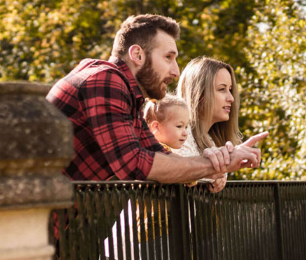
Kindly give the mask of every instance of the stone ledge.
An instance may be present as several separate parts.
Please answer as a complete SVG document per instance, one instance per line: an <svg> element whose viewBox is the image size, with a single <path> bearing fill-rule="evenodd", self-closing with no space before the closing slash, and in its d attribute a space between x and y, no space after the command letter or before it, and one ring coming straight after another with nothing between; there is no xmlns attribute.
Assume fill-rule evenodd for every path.
<svg viewBox="0 0 306 260"><path fill-rule="evenodd" d="M62 204L71 205L73 200L73 189L72 184L67 177L62 175L52 177L50 176L20 176L10 177L0 176L0 209L10 207L17 208L27 208L27 207L31 208L39 206L40 207L50 207L51 205Z"/></svg>
<svg viewBox="0 0 306 260"><path fill-rule="evenodd" d="M26 259L33 260L44 260L49 259L51 260L53 255L55 251L54 247L50 245L46 245L48 246L44 246L37 248L20 248L16 249L0 250L0 260L28 260Z"/></svg>
<svg viewBox="0 0 306 260"><path fill-rule="evenodd" d="M35 82L23 81L19 80L21 81L16 81L0 82L0 94L17 94L15 93L21 94L25 94L23 93L44 96L48 93L52 86L53 85L48 84Z"/></svg>

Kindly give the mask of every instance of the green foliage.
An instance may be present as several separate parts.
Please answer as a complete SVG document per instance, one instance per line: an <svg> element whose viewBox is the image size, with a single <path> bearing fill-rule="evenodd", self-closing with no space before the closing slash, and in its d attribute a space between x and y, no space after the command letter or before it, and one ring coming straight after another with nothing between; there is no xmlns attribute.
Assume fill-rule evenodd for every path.
<svg viewBox="0 0 306 260"><path fill-rule="evenodd" d="M46 1L42 0L30 1L5 1L1 6L0 14L2 19L1 27L4 27L0 34L1 45L0 64L0 71L2 80L14 79L15 78L33 81L38 81L51 82L61 77L77 64L79 60L88 56L97 56L106 50L109 51L111 44L110 36L112 36L114 29L112 25L108 25L108 21L103 15L107 6L107 2L91 1L75 1L73 5L68 1Z"/></svg>
<svg viewBox="0 0 306 260"><path fill-rule="evenodd" d="M306 75L305 62L306 50L305 38L305 13L298 8L306 2L285 0L174 0L138 1L110 0L106 1L64 0L34 0L26 1L0 0L0 81L16 79L53 83L66 74L82 59L87 57L107 59L111 51L113 39L122 21L130 15L144 13L156 13L174 18L181 23L181 38L178 42L179 55L178 62L182 69L189 60L200 55L216 56L231 64L236 70L241 92L241 112L240 125L243 135L248 137L260 131L269 130L270 135L265 142L261 142L263 164L260 169L239 171L229 178L273 179L296 178L304 174L306 165L305 82Z"/></svg>
<svg viewBox="0 0 306 260"><path fill-rule="evenodd" d="M254 68L254 73L245 73L244 68L238 68L238 72L244 76L241 86L241 123L243 132L247 137L257 132L268 130L271 134L261 145L263 162L261 168L254 170L242 170L238 176L243 176L241 172L249 179L295 179L300 177L305 173L306 165L306 122L305 118L306 104L306 70L305 66L306 54L306 24L304 14L300 12L296 6L284 1L276 0L270 0L268 5L261 9L256 10L248 30L247 39L249 43L244 49L250 64Z"/></svg>
<svg viewBox="0 0 306 260"><path fill-rule="evenodd" d="M113 39L122 21L130 15L144 13L155 13L172 17L181 23L181 39L178 43L180 54L178 61L183 68L190 59L200 55L218 55L235 66L246 64L242 49L244 42L247 21L253 14L251 6L254 5L254 0L204 1L200 0L186 1L163 0L153 1L128 1L118 0L100 1L96 0L92 1L80 0L76 1L52 0L54 1L39 0L25 1L1 0L0 7L0 42L0 80L19 79L52 83L67 73L82 59L86 57L107 59L110 54Z"/></svg>

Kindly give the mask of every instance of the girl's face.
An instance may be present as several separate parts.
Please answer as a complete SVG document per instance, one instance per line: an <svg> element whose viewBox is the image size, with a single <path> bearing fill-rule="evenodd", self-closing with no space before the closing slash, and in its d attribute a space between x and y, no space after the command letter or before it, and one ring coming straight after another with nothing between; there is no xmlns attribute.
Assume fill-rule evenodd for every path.
<svg viewBox="0 0 306 260"><path fill-rule="evenodd" d="M159 123L159 125L158 129L154 134L156 138L158 141L167 145L172 148L177 149L181 148L187 138L187 128L189 121L189 113L188 109L183 107L178 106L174 106L176 107L171 108L171 111L166 111L171 113L171 117L167 120L166 119L163 123Z"/></svg>
<svg viewBox="0 0 306 260"><path fill-rule="evenodd" d="M212 121L212 125L217 122L228 121L231 110L231 106L234 101L234 99L231 92L232 85L232 81L231 76L227 69L221 68L217 73L215 78L214 87L214 108Z"/></svg>

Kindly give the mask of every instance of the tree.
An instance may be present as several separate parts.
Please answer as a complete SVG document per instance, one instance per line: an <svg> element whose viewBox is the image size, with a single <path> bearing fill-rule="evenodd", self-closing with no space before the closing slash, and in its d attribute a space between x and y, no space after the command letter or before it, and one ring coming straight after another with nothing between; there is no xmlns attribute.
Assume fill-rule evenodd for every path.
<svg viewBox="0 0 306 260"><path fill-rule="evenodd" d="M1 3L0 8L1 22L0 27L1 31L0 36L1 43L0 56L0 75L2 80L15 79L23 79L33 81L53 82L63 76L83 58L88 56L94 56L101 53L101 49L109 50L110 42L110 36L113 32L112 25L108 24L107 17L104 16L107 2L93 1L75 1L72 5L70 1L48 1L44 0L28 1L23 0L19 1L5 1Z"/></svg>
<svg viewBox="0 0 306 260"><path fill-rule="evenodd" d="M247 21L253 13L254 0L235 0L216 0L204 1L200 0L186 1L163 0L153 1L126 1L120 0L98 1L73 0L69 1L63 0L54 0L50 1L42 0L25 1L0 0L0 80L21 79L53 83L68 72L82 59L86 57L106 59L110 54L113 39L122 21L130 15L144 13L155 13L172 17L181 23L181 39L178 43L180 54L178 61L183 68L190 59L203 54L211 56L215 54L223 58L227 61L232 60L234 66L243 63L245 66L245 59L242 52Z"/></svg>
<svg viewBox="0 0 306 260"><path fill-rule="evenodd" d="M306 27L305 14L299 6L291 1L267 0L265 7L256 10L248 30L247 40L249 44L244 49L247 58L254 71L253 73L246 73L244 68L238 68L237 72L245 76L241 84L241 124L243 133L247 136L257 132L268 130L271 134L261 145L263 162L262 167L253 171L247 170L236 173L236 178L261 179L295 179L300 177L305 173L306 165L306 122L305 118L306 104L306 69L305 65L306 55Z"/></svg>

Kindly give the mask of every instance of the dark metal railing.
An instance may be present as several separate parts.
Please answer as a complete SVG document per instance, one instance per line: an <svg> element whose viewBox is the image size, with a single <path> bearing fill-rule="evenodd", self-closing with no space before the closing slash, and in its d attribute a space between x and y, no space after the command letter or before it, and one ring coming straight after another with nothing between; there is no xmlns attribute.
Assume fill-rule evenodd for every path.
<svg viewBox="0 0 306 260"><path fill-rule="evenodd" d="M282 260L305 259L306 255L306 182L252 181L229 181L223 191L216 194L210 193L206 188L206 183L202 182L191 189L184 185L174 184L160 184L153 182L127 181L110 181L106 182L73 182L75 187L75 206L68 209L56 210L55 218L50 218L50 238L57 248L55 259L143 259L157 260L180 259L188 260L192 259L227 260L278 259ZM54 229L52 223L56 223L59 227Z"/></svg>

